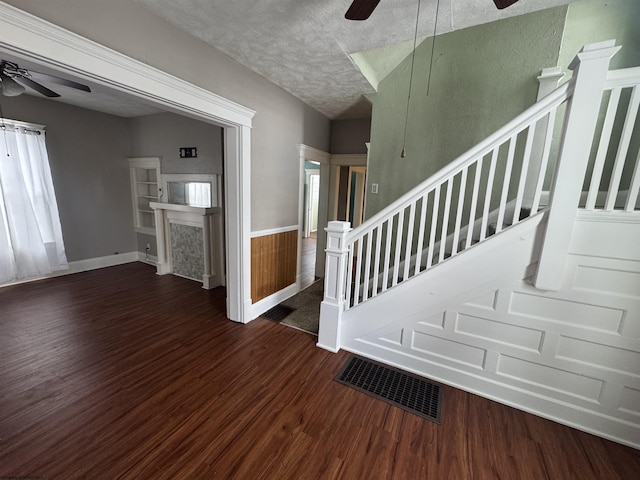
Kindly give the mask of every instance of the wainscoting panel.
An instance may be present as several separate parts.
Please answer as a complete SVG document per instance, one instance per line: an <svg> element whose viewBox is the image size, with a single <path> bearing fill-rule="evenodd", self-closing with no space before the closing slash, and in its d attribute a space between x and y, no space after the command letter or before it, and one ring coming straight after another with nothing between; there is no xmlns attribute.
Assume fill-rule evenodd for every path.
<svg viewBox="0 0 640 480"><path fill-rule="evenodd" d="M589 243L577 237L567 258L561 289L555 293L538 290L529 283L531 253L536 251L535 243L524 244L517 250L512 239L496 251L473 249L434 269L431 276L418 277L348 311L342 320L345 325L358 325L360 332L348 329L342 344L345 349L428 377L640 449L640 263L637 252L640 244L640 231L636 224L628 223L608 225L600 220L597 225L605 229L609 226L629 242L633 241L636 251L626 257L623 250L610 257L611 245L599 243L592 231L594 224L578 220L574 235L590 234ZM498 276L464 286L467 278L501 269ZM438 291L446 285L451 289L445 297ZM380 310L387 318L386 324L377 314ZM493 269L481 262L493 262ZM523 230L522 237L530 235Z"/></svg>
<svg viewBox="0 0 640 480"><path fill-rule="evenodd" d="M296 282L297 245L298 233L298 229L251 237L251 296L253 304L283 289Z"/></svg>

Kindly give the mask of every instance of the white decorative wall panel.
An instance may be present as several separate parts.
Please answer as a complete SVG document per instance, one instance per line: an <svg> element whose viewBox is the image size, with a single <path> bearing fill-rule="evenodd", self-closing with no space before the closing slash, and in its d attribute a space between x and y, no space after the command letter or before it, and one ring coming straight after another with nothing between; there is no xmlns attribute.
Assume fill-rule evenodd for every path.
<svg viewBox="0 0 640 480"><path fill-rule="evenodd" d="M611 345L590 342L568 337L561 336L558 344L556 355L559 358L563 358L577 362L587 364L597 368L615 370L621 373L633 376L640 377L640 352L615 347Z"/></svg>
<svg viewBox="0 0 640 480"><path fill-rule="evenodd" d="M536 289L528 283L536 245L534 241L515 244L514 237L498 235L486 244L495 244L491 249L481 244L372 300L352 309L343 318L344 329L343 348L426 376L434 379L635 447L640 448L640 261L640 229L635 223L611 224L600 220L596 222L578 220L574 235L591 235L590 239L574 238L560 292L546 292ZM611 232L594 235L595 228L610 228L624 238L623 248L611 256L612 245L598 245L599 239L612 240ZM475 279L480 272L485 275L485 282ZM528 236L523 225L519 238ZM487 261L493 262L493 268L487 268ZM636 245L632 256L630 244ZM367 314L358 318L359 311Z"/></svg>
<svg viewBox="0 0 640 480"><path fill-rule="evenodd" d="M419 324L438 328L443 330L445 322L445 313L439 313L428 318L422 321L418 321Z"/></svg>
<svg viewBox="0 0 640 480"><path fill-rule="evenodd" d="M467 335L491 342L522 349L538 352L541 346L543 334L543 331L507 324L509 323L498 322L475 316L471 316L459 313L456 324L455 331L462 334Z"/></svg>
<svg viewBox="0 0 640 480"><path fill-rule="evenodd" d="M574 288L584 290L608 293L615 295L625 295L637 298L640 298L640 271L618 270L599 267L579 265L576 270L576 276L574 282ZM640 268L640 263L637 267Z"/></svg>
<svg viewBox="0 0 640 480"><path fill-rule="evenodd" d="M622 392L618 408L622 411L636 415L640 417L640 390L631 388L629 387L625 387Z"/></svg>
<svg viewBox="0 0 640 480"><path fill-rule="evenodd" d="M498 375L510 377L517 383L524 383L533 385L547 391L549 395L553 395L553 391L555 391L593 401L597 401L600 395L604 383L597 379L576 374L560 369L503 355L499 359L497 371Z"/></svg>
<svg viewBox="0 0 640 480"><path fill-rule="evenodd" d="M492 310L495 310L496 306L498 290L490 293L477 298L470 301L464 304L470 306L475 307Z"/></svg>
<svg viewBox="0 0 640 480"><path fill-rule="evenodd" d="M466 344L445 339L416 331L414 331L411 347L412 350L439 357L457 363L480 369L483 365L486 351L483 349L474 347Z"/></svg>
<svg viewBox="0 0 640 480"><path fill-rule="evenodd" d="M590 328L613 332L618 332L623 314L623 310L606 308L591 304L555 298L538 294L534 295L520 292L513 292L509 313L539 319L569 324L577 327Z"/></svg>

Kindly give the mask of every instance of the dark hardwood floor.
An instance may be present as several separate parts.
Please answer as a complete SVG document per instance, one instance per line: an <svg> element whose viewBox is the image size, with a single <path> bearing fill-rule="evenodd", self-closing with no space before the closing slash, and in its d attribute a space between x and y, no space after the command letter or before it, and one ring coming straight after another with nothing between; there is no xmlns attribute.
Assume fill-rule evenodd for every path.
<svg viewBox="0 0 640 480"><path fill-rule="evenodd" d="M224 290L205 291L194 282L171 276L156 276L152 267L137 263L0 289L0 479L31 475L46 479L380 479L570 479L591 480L640 478L640 452L449 387L444 387L443 423L437 425L332 381L348 355L344 352L333 354L314 347L315 337L261 318L247 325L235 324L224 317Z"/></svg>

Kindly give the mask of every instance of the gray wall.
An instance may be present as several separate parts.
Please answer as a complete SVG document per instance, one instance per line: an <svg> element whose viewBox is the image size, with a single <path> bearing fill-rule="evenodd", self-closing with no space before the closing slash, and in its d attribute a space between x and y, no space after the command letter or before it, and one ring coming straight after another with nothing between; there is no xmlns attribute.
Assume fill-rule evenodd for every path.
<svg viewBox="0 0 640 480"><path fill-rule="evenodd" d="M198 40L145 10L140 4L126 0L58 0L54 2L35 0L8 0L9 3L65 28L257 111L254 121L252 136L252 231L297 224L298 208L299 159L297 145L305 144L325 151L329 151L330 123L328 119L278 87L228 57L216 49Z"/></svg>
<svg viewBox="0 0 640 480"><path fill-rule="evenodd" d="M159 114L148 115L132 118L128 120L130 135L130 156L161 156L161 170L163 174L193 173L204 174L223 174L223 131L220 127L183 116L167 112ZM149 255L157 255L156 237L140 233L136 233L137 250L144 253L146 245L150 246ZM198 158L183 159L179 158L179 147L196 147L198 152Z"/></svg>
<svg viewBox="0 0 640 480"><path fill-rule="evenodd" d="M331 154L367 154L366 143L370 141L371 125L371 118L357 119L335 120L331 121Z"/></svg>
<svg viewBox="0 0 640 480"><path fill-rule="evenodd" d="M163 113L132 118L129 121L131 140L130 156L162 156L161 167L163 174L193 173L204 174L223 174L222 140L223 130L219 127L189 118L171 113ZM179 147L197 147L198 158L179 159Z"/></svg>
<svg viewBox="0 0 640 480"><path fill-rule="evenodd" d="M69 261L74 261L134 251L136 249L134 236L128 163L126 159L129 149L129 132L127 119L113 116L26 95L15 97L2 97L2 105L5 116L12 119L46 125L48 154L56 193L67 257Z"/></svg>

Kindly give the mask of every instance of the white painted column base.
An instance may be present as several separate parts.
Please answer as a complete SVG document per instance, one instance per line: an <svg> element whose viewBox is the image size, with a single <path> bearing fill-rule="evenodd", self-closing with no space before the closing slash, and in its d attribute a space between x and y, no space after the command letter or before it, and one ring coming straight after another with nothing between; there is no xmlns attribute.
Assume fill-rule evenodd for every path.
<svg viewBox="0 0 640 480"><path fill-rule="evenodd" d="M335 353L340 350L340 335L341 327L342 305L335 305L322 301L320 309L320 315L319 330L317 346L324 349Z"/></svg>

